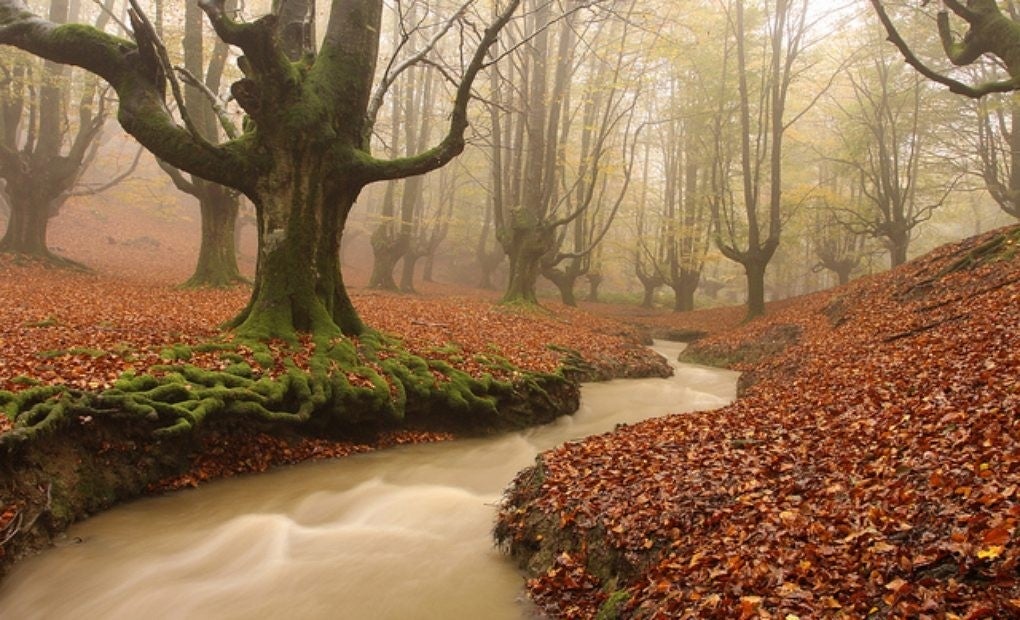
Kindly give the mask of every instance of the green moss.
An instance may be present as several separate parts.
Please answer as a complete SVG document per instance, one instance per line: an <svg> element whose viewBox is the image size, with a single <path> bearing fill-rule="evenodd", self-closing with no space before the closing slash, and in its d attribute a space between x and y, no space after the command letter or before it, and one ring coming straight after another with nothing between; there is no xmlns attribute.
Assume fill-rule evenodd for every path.
<svg viewBox="0 0 1020 620"><path fill-rule="evenodd" d="M196 345L192 347L193 351L202 353L217 352L217 351L230 352L236 350L236 345L232 343L214 342L204 342Z"/></svg>
<svg viewBox="0 0 1020 620"><path fill-rule="evenodd" d="M165 360L170 361L186 361L191 359L192 355L192 348L186 345L173 345L175 346L164 348L160 353L160 357Z"/></svg>
<svg viewBox="0 0 1020 620"><path fill-rule="evenodd" d="M32 377L25 375L18 375L9 380L11 384L12 383L16 385L29 386L35 386L42 385L42 382Z"/></svg>
<svg viewBox="0 0 1020 620"><path fill-rule="evenodd" d="M240 377L249 379L253 378L254 374L253 370L250 365L242 361L228 366L223 370L227 373Z"/></svg>
<svg viewBox="0 0 1020 620"><path fill-rule="evenodd" d="M625 607L630 598L629 592L623 590L617 590L611 594L600 607L596 616L596 620L617 620L621 618Z"/></svg>
<svg viewBox="0 0 1020 620"><path fill-rule="evenodd" d="M59 326L61 323L56 317L50 316L39 321L23 323L25 324L21 325L25 328L43 328Z"/></svg>

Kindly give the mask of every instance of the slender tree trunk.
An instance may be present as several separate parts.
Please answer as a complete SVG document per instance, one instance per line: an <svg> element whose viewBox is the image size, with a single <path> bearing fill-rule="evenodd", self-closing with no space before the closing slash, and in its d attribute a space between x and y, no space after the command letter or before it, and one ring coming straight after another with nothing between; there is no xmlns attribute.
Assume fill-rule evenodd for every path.
<svg viewBox="0 0 1020 620"><path fill-rule="evenodd" d="M603 279L601 275L597 274L588 274L587 279L589 286L589 290L587 298L587 301L592 302L598 302L599 296L599 289Z"/></svg>
<svg viewBox="0 0 1020 620"><path fill-rule="evenodd" d="M747 320L765 315L765 275L768 262L768 258L760 260L749 259L744 264L747 283L747 288L748 294L747 305L748 311L747 316Z"/></svg>

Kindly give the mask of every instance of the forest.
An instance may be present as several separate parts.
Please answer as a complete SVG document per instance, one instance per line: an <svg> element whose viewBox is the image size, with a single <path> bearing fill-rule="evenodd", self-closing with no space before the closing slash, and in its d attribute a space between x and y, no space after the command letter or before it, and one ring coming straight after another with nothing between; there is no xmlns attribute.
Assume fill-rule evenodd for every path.
<svg viewBox="0 0 1020 620"><path fill-rule="evenodd" d="M565 618L1020 618L1018 305L1020 225L1020 6L1012 0L257 0L0 0L0 577L0 617L138 617L178 603L184 617ZM144 580L170 557L181 568L174 578ZM108 555L113 540L136 540L135 553ZM190 553L221 557L216 568L182 559ZM224 507L197 518L188 501Z"/></svg>

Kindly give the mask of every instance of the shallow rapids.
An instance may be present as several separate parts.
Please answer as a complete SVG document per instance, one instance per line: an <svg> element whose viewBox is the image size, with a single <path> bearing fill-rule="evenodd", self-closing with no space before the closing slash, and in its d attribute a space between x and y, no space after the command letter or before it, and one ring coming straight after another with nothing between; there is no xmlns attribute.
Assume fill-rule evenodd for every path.
<svg viewBox="0 0 1020 620"><path fill-rule="evenodd" d="M517 471L531 464L537 452L567 441L667 413L716 408L733 400L737 373L680 364L672 379L620 380L583 386L580 411L547 426L493 438L404 447L327 462L306 464L261 475L212 483L200 488L128 503L71 528L64 544L17 565L0 588L0 618L91 619L253 619L257 618L344 619L519 619L530 616L517 569L493 547L491 532L499 496ZM682 346L658 342L656 351L674 360Z"/></svg>

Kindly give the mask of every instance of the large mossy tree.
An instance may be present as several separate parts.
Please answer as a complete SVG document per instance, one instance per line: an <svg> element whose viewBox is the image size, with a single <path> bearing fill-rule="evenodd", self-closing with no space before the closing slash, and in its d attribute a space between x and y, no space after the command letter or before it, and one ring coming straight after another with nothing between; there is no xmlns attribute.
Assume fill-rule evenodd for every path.
<svg viewBox="0 0 1020 620"><path fill-rule="evenodd" d="M272 14L244 23L225 9L226 0L199 0L199 4L220 40L240 50L242 78L231 85L231 92L248 117L247 130L237 138L216 144L207 141L185 112L180 121L171 111L169 90L182 100L162 45L136 4L131 12L134 41L123 39L84 25L59 25L34 15L21 0L0 0L0 41L55 62L79 66L106 79L119 95L118 118L123 128L159 158L180 169L239 191L251 199L257 210L259 243L257 273L250 302L234 321L235 330L244 337L293 339L297 332L360 334L365 328L345 289L338 258L338 243L348 216L362 189L370 183L409 177L440 168L464 150L468 107L475 78L486 65L487 52L516 11L520 0L502 2L487 27L479 31L460 74L445 136L433 147L412 156L387 160L372 156L370 109L380 40L383 0L333 0L317 50L314 41L314 0L275 0ZM470 1L457 12L458 17L469 13ZM467 25L460 32L475 32Z"/></svg>

